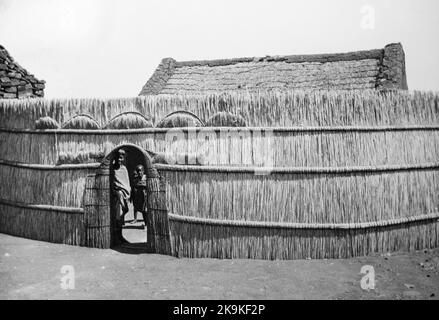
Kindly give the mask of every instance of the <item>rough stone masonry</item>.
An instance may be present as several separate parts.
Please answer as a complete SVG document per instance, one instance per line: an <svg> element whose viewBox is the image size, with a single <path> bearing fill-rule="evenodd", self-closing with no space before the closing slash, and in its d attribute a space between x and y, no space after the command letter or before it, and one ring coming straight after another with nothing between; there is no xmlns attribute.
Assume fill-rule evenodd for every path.
<svg viewBox="0 0 439 320"><path fill-rule="evenodd" d="M0 44L0 99L10 99L36 97L44 97L45 81L43 80L39 80L33 75L29 73L17 63L14 60L5 48Z"/></svg>

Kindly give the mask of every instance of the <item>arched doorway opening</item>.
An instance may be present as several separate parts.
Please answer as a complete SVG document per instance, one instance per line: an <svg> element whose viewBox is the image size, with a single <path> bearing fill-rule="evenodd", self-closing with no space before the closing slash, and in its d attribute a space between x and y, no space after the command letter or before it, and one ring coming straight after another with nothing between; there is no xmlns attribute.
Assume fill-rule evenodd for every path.
<svg viewBox="0 0 439 320"><path fill-rule="evenodd" d="M117 147L110 152L105 158L101 165L101 169L108 173L109 185L109 198L106 205L109 211L111 230L111 247L129 246L131 242L137 248L142 248L148 252L152 252L169 254L170 252L168 219L165 201L163 184L148 152L133 144L125 144ZM135 170L138 165L143 166L146 179L144 186L146 191L146 214L144 219L142 213L138 212L138 223L132 224L134 213L133 203L131 201L131 191L133 190L135 181L134 176ZM119 184L115 182L115 172L121 168L117 165L117 160L122 151L125 155L123 162L125 169L123 170L127 176L130 192L124 195L128 206L128 212L121 218L120 198L115 191L119 190Z"/></svg>
<svg viewBox="0 0 439 320"><path fill-rule="evenodd" d="M149 159L143 152L136 147L132 146L122 146L111 152L110 165L110 188L111 192L110 207L115 218L115 225L120 243L139 244L146 244L147 240L147 235L145 231L147 231L145 214L146 204L146 181L143 181L147 171L151 166ZM141 191L137 185L139 181L145 183ZM144 203L139 206L139 200ZM136 220L138 215L140 215L140 219Z"/></svg>

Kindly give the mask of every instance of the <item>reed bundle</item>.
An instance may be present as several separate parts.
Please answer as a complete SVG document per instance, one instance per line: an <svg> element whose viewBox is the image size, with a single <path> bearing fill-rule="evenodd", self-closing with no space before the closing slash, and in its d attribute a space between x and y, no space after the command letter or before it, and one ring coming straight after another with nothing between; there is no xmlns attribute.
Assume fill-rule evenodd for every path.
<svg viewBox="0 0 439 320"><path fill-rule="evenodd" d="M207 120L206 125L208 127L245 127L246 123L244 118L238 115L236 115L230 112L218 112L211 117Z"/></svg>
<svg viewBox="0 0 439 320"><path fill-rule="evenodd" d="M100 127L98 123L92 116L85 114L81 114L75 116L66 122L62 127L64 129L81 129L96 130L100 129Z"/></svg>
<svg viewBox="0 0 439 320"><path fill-rule="evenodd" d="M101 151L91 151L85 152L81 151L81 152L75 154L63 152L59 152L58 160L56 163L57 165L74 164L78 164L95 163L103 161L105 154Z"/></svg>
<svg viewBox="0 0 439 320"><path fill-rule="evenodd" d="M53 129L57 129L59 128L59 124L55 120L50 117L46 117L48 116L40 118L36 121L35 122L35 128L39 130Z"/></svg>
<svg viewBox="0 0 439 320"><path fill-rule="evenodd" d="M159 122L157 124L157 128L171 128L192 127L200 127L204 126L203 122L194 114L188 111L176 111L169 114Z"/></svg>
<svg viewBox="0 0 439 320"><path fill-rule="evenodd" d="M276 172L266 175L256 175L252 172L236 168L232 171L221 169L212 172L200 169L186 169L182 166L181 170L160 170L167 180L167 205L170 212L188 216L226 220L308 223L360 223L394 219L438 212L439 202L437 195L439 191L439 172L436 167L393 171L384 169L356 171L347 168L343 171L330 173L323 169L300 173Z"/></svg>
<svg viewBox="0 0 439 320"><path fill-rule="evenodd" d="M274 222L255 221L235 220L221 220L206 218L198 218L190 216L184 216L171 213L168 214L169 219L178 222L182 222L205 225L227 226L234 227L264 228L287 229L308 229L317 230L321 229L326 230L355 230L404 225L415 222L420 222L435 221L439 219L439 212L431 214L398 218L396 219L368 222L356 223L296 223Z"/></svg>
<svg viewBox="0 0 439 320"><path fill-rule="evenodd" d="M63 123L75 115L83 113L92 115L102 127L112 118L123 112L135 111L152 118L152 122L157 123L169 113L180 110L186 110L196 115L204 122L218 112L230 112L241 116L249 126L289 127L294 126L335 126L378 125L439 124L439 94L430 92L408 92L402 91L382 92L363 90L332 90L330 91L296 91L240 92L197 94L165 95L115 99L29 99L23 100L13 99L0 101L0 127L13 128L33 128L35 120L49 115L59 123Z"/></svg>
<svg viewBox="0 0 439 320"><path fill-rule="evenodd" d="M105 127L105 129L132 129L145 128L149 128L153 127L153 123L143 115L138 112L124 112L118 115L111 119Z"/></svg>

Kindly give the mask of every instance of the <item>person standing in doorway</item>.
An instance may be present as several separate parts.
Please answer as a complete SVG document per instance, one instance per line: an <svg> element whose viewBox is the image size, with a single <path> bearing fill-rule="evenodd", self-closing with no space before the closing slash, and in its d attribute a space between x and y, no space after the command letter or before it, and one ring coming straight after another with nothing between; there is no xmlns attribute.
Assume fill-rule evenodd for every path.
<svg viewBox="0 0 439 320"><path fill-rule="evenodd" d="M125 222L125 215L129 212L128 201L130 198L131 191L130 182L128 171L125 165L126 163L126 151L123 149L119 149L117 153L116 158L114 163L113 190L114 201L116 210L116 220L119 228L122 228Z"/></svg>
<svg viewBox="0 0 439 320"><path fill-rule="evenodd" d="M147 194L146 190L147 186L147 180L144 167L143 165L137 165L134 172L134 183L132 193L132 198L134 210L134 219L132 223L137 223L137 214L139 211L142 215L145 226L146 224L147 202Z"/></svg>

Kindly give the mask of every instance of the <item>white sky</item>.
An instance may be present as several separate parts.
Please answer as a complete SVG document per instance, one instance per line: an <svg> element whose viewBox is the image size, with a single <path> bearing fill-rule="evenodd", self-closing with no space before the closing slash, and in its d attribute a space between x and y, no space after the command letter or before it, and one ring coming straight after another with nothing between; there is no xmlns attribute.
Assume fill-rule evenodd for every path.
<svg viewBox="0 0 439 320"><path fill-rule="evenodd" d="M163 57L172 57L178 60L189 60L298 54L331 53L380 48L391 42L402 42L405 49L409 88L414 89L439 91L439 0L304 0L300 1L286 0L230 0L215 1L203 0L142 0L0 0L0 43L7 49L17 62L40 79L46 80L46 97L111 97L136 96ZM367 8L375 9L375 23L373 29L363 29Z"/></svg>

